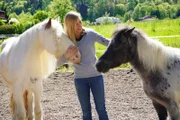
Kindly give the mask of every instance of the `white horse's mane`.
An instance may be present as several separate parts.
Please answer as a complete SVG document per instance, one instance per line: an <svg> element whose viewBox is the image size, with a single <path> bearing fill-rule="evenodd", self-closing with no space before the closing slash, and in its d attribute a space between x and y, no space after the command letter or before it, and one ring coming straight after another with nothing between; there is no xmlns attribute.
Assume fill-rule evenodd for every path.
<svg viewBox="0 0 180 120"><path fill-rule="evenodd" d="M179 49L168 47L164 45L159 41L158 40L154 40L149 37L143 32L139 30L136 30L136 31L138 38L138 44L137 42L138 48L137 46L138 50L139 59L142 60L144 66L145 66L151 70L153 70L151 71L159 69L161 70L165 69L166 65L167 65L169 60L174 58L171 58L175 56L177 57L179 55L176 55L178 50Z"/></svg>

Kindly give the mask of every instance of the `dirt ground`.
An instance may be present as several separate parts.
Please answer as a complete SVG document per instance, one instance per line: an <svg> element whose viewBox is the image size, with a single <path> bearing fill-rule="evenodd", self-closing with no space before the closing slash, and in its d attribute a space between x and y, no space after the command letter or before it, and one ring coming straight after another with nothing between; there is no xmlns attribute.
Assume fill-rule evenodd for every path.
<svg viewBox="0 0 180 120"><path fill-rule="evenodd" d="M141 81L135 72L129 72L130 70L117 69L115 70L111 70L107 73L104 74L105 82L106 101L106 105L109 117L110 120L156 120L158 119L155 111L149 98L145 94L142 88ZM42 97L43 117L44 120L81 120L81 111L76 94L73 81L73 77L72 72L55 72L47 79L43 81L43 93ZM11 120L9 104L9 89L3 84L0 79L0 120ZM92 103L92 108L93 116L94 120L98 120L97 114L95 110L93 102ZM91 101L93 101L93 97L91 97Z"/></svg>

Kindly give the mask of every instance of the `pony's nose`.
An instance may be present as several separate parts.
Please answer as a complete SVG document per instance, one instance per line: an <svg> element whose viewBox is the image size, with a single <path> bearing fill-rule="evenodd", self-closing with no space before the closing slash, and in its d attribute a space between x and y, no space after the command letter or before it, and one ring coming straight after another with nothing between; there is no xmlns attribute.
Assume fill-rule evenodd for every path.
<svg viewBox="0 0 180 120"><path fill-rule="evenodd" d="M96 63L96 68L98 72L102 72L103 70L102 71L103 65L103 63L99 61Z"/></svg>
<svg viewBox="0 0 180 120"><path fill-rule="evenodd" d="M109 71L109 69L110 69L108 64L107 64L103 61L98 61L96 64L96 68L98 72L103 72L104 73Z"/></svg>

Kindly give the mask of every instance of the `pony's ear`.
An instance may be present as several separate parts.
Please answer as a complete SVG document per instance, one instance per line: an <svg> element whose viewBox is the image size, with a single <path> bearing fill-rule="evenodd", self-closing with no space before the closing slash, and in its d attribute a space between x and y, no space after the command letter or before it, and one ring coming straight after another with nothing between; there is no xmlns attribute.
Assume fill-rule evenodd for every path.
<svg viewBox="0 0 180 120"><path fill-rule="evenodd" d="M51 26L51 17L45 27L45 29L49 29Z"/></svg>
<svg viewBox="0 0 180 120"><path fill-rule="evenodd" d="M134 26L133 28L129 29L126 31L125 30L125 34L127 37L131 37L130 36L135 28ZM128 43L131 44L132 43L131 39L128 39Z"/></svg>
<svg viewBox="0 0 180 120"><path fill-rule="evenodd" d="M125 34L129 36L133 31L135 28L135 27L132 28L125 31Z"/></svg>

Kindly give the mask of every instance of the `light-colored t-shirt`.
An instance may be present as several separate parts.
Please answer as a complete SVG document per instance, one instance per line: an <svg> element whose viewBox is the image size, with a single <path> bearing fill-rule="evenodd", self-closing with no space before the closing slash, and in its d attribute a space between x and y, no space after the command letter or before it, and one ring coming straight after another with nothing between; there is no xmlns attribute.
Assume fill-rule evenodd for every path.
<svg viewBox="0 0 180 120"><path fill-rule="evenodd" d="M95 48L95 42L97 42L103 45L108 46L108 45L110 41L109 39L105 38L101 35L93 30L88 28L85 28L85 33L83 37L82 37L80 41L77 41L76 45L77 45L81 54L81 62L78 64L74 64L74 70L75 78L86 78L93 77L101 75L102 74L97 71L95 66L97 59ZM58 66L61 65L67 61L64 57L61 57L58 61Z"/></svg>

